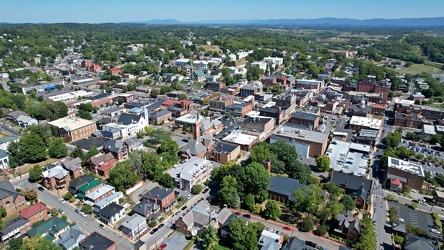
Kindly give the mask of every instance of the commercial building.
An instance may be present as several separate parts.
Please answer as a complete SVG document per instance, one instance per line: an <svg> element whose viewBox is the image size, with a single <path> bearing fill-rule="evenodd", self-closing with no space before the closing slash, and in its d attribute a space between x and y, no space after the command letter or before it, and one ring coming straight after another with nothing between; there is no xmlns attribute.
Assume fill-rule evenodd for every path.
<svg viewBox="0 0 444 250"><path fill-rule="evenodd" d="M380 119L371 118L358 116L353 116L350 121L349 128L350 130L354 130L356 131L364 129L378 130L378 132L381 128L383 123L384 122Z"/></svg>
<svg viewBox="0 0 444 250"><path fill-rule="evenodd" d="M249 152L254 145L256 143L259 141L259 137L255 135L251 135L240 130L233 130L231 133L222 139L223 142L226 142L231 144L240 146L241 150Z"/></svg>
<svg viewBox="0 0 444 250"><path fill-rule="evenodd" d="M411 188L421 191L423 183L425 179L424 171L422 166L408 161L406 161L391 157L388 157L387 179L399 179L403 185L407 185Z"/></svg>
<svg viewBox="0 0 444 250"><path fill-rule="evenodd" d="M319 116L315 115L315 114L303 112L302 111L298 111L291 117L290 122L297 125L303 126L310 130L315 130L319 125L319 120L320 120Z"/></svg>
<svg viewBox="0 0 444 250"><path fill-rule="evenodd" d="M62 137L65 142L76 141L88 137L92 134L97 131L96 125L94 121L84 119L80 118L72 118L66 117L53 121L49 122L48 124L57 128L59 132L60 137Z"/></svg>
<svg viewBox="0 0 444 250"><path fill-rule="evenodd" d="M235 145L228 143L218 143L213 149L212 156L212 160L222 164L232 161L236 160L236 159L239 155L241 150L239 145Z"/></svg>
<svg viewBox="0 0 444 250"><path fill-rule="evenodd" d="M327 148L328 140L328 134L302 129L292 127L284 125L281 125L275 130L270 138L270 143L282 140L295 147L297 151L299 156L307 158L307 157L311 157L315 158L319 156L323 155Z"/></svg>
<svg viewBox="0 0 444 250"><path fill-rule="evenodd" d="M117 243L108 238L102 235L97 232L93 232L84 239L79 243L80 250L117 250Z"/></svg>
<svg viewBox="0 0 444 250"><path fill-rule="evenodd" d="M347 142L339 140L333 139L330 144L327 150L325 155L330 158L330 168L337 171L341 171L345 173L352 173L357 176L365 176L368 165L368 161L371 150L371 146L355 143Z"/></svg>

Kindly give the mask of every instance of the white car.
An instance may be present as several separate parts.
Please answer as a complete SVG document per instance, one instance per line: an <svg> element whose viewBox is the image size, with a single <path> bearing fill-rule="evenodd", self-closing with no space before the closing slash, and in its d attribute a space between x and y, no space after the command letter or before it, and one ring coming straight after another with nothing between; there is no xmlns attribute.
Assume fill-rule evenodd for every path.
<svg viewBox="0 0 444 250"><path fill-rule="evenodd" d="M63 199L59 199L59 202L64 203L65 203L65 200Z"/></svg>
<svg viewBox="0 0 444 250"><path fill-rule="evenodd" d="M79 214L83 217L87 217L87 214L83 213L85 212L80 211Z"/></svg>
<svg viewBox="0 0 444 250"><path fill-rule="evenodd" d="M436 229L430 229L430 232L437 233L435 234L440 234L440 232Z"/></svg>

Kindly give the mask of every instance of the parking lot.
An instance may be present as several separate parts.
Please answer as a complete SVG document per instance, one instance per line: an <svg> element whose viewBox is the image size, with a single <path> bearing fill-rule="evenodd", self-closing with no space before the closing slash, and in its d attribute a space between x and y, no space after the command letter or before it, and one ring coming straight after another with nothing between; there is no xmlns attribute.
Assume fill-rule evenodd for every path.
<svg viewBox="0 0 444 250"><path fill-rule="evenodd" d="M177 232L174 232L171 236L164 240L161 244L166 244L166 246L165 250L170 249L184 249L184 247L188 244L189 240L186 239L185 235L182 234Z"/></svg>
<svg viewBox="0 0 444 250"><path fill-rule="evenodd" d="M389 202L389 207L391 208L395 208L398 212L398 218L399 216L400 220L403 219L405 224L409 224L413 226L419 227L426 231L432 237L438 237L438 234L434 233L431 232L431 226L435 225L433 217L429 214L422 211L412 209L404 205L397 203L393 202Z"/></svg>

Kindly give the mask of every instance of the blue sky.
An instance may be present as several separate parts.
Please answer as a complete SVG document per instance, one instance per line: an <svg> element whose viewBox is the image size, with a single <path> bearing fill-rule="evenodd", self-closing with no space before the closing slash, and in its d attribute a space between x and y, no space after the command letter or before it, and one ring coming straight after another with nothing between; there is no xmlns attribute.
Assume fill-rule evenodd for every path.
<svg viewBox="0 0 444 250"><path fill-rule="evenodd" d="M1 8L0 22L16 22L20 23L29 22L71 22L92 23L138 21L144 21L154 19L175 19L181 21L227 20L278 19L303 19L327 17L365 19L378 18L444 17L444 1L440 0L221 0L217 1L209 0L86 0L1 0L0 4Z"/></svg>

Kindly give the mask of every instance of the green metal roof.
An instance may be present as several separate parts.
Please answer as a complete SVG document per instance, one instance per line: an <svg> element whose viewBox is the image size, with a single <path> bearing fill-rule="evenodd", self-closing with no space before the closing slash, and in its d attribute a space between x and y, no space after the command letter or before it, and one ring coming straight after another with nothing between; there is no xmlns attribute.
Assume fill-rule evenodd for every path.
<svg viewBox="0 0 444 250"><path fill-rule="evenodd" d="M0 138L0 144L11 141L13 141L19 138L20 137L14 136L10 136L8 137L4 137Z"/></svg>
<svg viewBox="0 0 444 250"><path fill-rule="evenodd" d="M93 180L92 180L86 184L82 186L78 189L78 192L83 193L83 194L87 192L89 190L101 184L102 182L101 180L95 179Z"/></svg>
<svg viewBox="0 0 444 250"><path fill-rule="evenodd" d="M69 223L57 217L52 217L52 218L28 231L27 234L31 237L33 237L37 235L45 235L45 237L48 235L54 235L54 232L58 232L69 226Z"/></svg>

